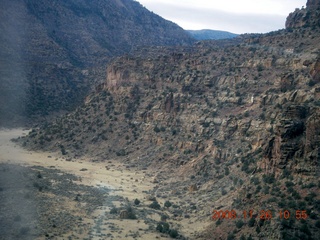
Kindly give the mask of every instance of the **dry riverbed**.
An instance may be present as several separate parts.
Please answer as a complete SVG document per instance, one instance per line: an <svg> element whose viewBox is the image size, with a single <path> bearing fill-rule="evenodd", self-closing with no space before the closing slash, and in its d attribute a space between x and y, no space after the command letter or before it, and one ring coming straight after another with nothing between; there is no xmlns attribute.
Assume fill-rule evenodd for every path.
<svg viewBox="0 0 320 240"><path fill-rule="evenodd" d="M75 159L66 159L57 153L28 151L20 147L10 140L27 134L27 130L18 129L0 130L0 208L1 212L0 219L0 239L149 239L165 239L170 238L168 234L161 233L155 229L163 215L170 216L170 212L162 207L167 197L157 199L161 206L161 211L148 207L152 202L152 197L159 186L152 181L151 174L145 170L140 170L129 167L113 160L107 160L103 162L96 162L89 158ZM173 217L172 221L168 221L172 229L176 227L183 236L179 239L195 239L190 235L204 224L200 222L193 222L189 219L177 219ZM122 211L127 211L130 205L136 219L124 219L120 217ZM137 198L140 204L134 203Z"/></svg>

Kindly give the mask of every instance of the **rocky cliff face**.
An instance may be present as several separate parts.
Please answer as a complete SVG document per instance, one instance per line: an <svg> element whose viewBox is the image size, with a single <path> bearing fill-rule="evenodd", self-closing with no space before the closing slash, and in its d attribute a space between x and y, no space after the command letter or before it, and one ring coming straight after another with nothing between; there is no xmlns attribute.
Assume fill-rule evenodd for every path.
<svg viewBox="0 0 320 240"><path fill-rule="evenodd" d="M27 137L20 139L21 144L32 149L58 150L68 159L86 155L91 156L96 161L122 160L125 164L146 170L158 184L152 193L164 199L177 199L179 206L170 210L170 218L180 221L187 215L192 222L201 220L208 224L207 231L185 236L194 239L213 239L217 236L223 239L243 238L245 234L257 239L315 239L319 236L320 222L318 218L320 211L319 181L320 141L320 63L320 31L315 7L319 1L308 1L306 15L311 11L307 25L305 17L297 18L299 12L288 17L288 24L294 24L288 29L261 35L244 35L232 40L199 42L192 46L140 48L130 53L114 59L107 67L105 81L97 87L96 91L87 97L85 103L74 111L50 124L46 123L38 129L33 129ZM240 216L235 222L230 219L212 222L212 213L214 209L224 211L233 209ZM282 220L279 215L284 208L294 217ZM254 218L242 218L245 209L251 209ZM301 215L298 211L304 211L307 217L301 221Z"/></svg>
<svg viewBox="0 0 320 240"><path fill-rule="evenodd" d="M128 164L153 172L160 183L156 193L171 196L172 188L179 192L179 199L191 200L186 188L193 192L192 199L197 203L196 218L207 219L213 208L224 209L236 209L240 212L247 208L259 212L263 209L286 208L293 212L298 208L306 208L311 217L304 223L293 220L299 236L317 236L319 232L317 220L313 217L320 212L318 190L319 156L319 120L320 106L319 81L320 33L319 28L306 28L281 31L263 35L249 35L227 42L201 42L191 47L169 48L142 48L130 54L114 59L107 69L107 78L96 93L87 97L85 104L72 113L38 130L33 130L27 138L21 140L30 148L57 150L64 154L75 158L83 154L89 154L96 160L118 159ZM223 239L233 229L236 236L249 233L256 238L283 239L290 234L290 226L284 222L274 221L267 223L258 220L241 227L230 225L230 221L210 225L207 232L197 235L196 239L212 239L212 233L219 233ZM185 214L194 214L188 207L180 207ZM314 201L310 201L309 190L312 194Z"/></svg>
<svg viewBox="0 0 320 240"><path fill-rule="evenodd" d="M320 24L320 1L316 0L308 0L307 5L306 3L306 8L300 9L297 8L294 12L289 14L286 21L286 28L295 28L304 27L319 26Z"/></svg>
<svg viewBox="0 0 320 240"><path fill-rule="evenodd" d="M1 63L0 96L1 100L0 111L0 125L10 124L24 117L39 115L43 116L55 111L68 110L79 104L95 83L102 81L105 77L105 66L111 57L125 53L139 46L164 45L188 45L193 41L187 33L175 24L165 20L150 12L135 1L129 0L120 0L104 1L100 0L88 1L53 1L41 0L37 1L21 0L2 0L0 8L0 59Z"/></svg>
<svg viewBox="0 0 320 240"><path fill-rule="evenodd" d="M309 9L315 9L319 8L320 4L320 1L318 0L308 0L306 4L306 7Z"/></svg>

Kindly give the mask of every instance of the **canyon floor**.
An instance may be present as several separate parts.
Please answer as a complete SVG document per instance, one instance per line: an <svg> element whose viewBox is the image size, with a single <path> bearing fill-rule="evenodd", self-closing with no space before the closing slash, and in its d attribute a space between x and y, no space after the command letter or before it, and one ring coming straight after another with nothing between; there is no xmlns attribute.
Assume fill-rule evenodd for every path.
<svg viewBox="0 0 320 240"><path fill-rule="evenodd" d="M161 221L163 215L170 217L168 222L172 229L177 229L184 239L193 239L195 231L201 231L208 221L194 221L197 215L195 210L191 216L181 218L175 218L174 214L170 213L169 208L154 209L149 207L156 195L156 190L159 186L152 178L156 171L153 173L148 170L143 170L112 160L107 160L103 162L98 162L90 158L82 158L74 159L66 158L59 153L51 152L27 151L10 140L27 134L28 130L18 129L2 130L0 132L0 207L1 211L0 218L0 239L135 239L163 239L170 238L168 234L163 234L156 230L157 223ZM122 219L119 214L129 208L133 209L134 219ZM157 201L162 207L169 196L156 196ZM178 204L179 198L170 197L170 202ZM135 204L135 199L139 200L140 204Z"/></svg>

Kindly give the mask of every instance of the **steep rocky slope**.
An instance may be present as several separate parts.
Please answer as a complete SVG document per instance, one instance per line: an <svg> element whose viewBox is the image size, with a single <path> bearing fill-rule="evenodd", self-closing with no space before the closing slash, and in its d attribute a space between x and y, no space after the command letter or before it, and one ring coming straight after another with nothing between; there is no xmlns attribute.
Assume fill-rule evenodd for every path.
<svg viewBox="0 0 320 240"><path fill-rule="evenodd" d="M318 27L320 24L320 1L318 0L308 0L305 8L302 9L296 8L294 12L289 14L288 18L287 16L286 25L285 23L286 28L308 27Z"/></svg>
<svg viewBox="0 0 320 240"><path fill-rule="evenodd" d="M179 229L184 236L194 239L316 239L320 232L320 198L319 194L320 126L320 30L318 26L289 29L261 35L243 35L233 40L225 41L200 42L191 47L171 48L167 47L143 48L115 59L107 68L107 77L94 94L88 96L84 104L73 112L57 120L52 124L45 124L20 140L24 146L34 149L58 150L68 157L76 158L80 155L87 154L99 161L115 159L149 171L158 186L153 192L157 197L175 201L175 207L162 208L168 213L169 220L196 222L202 221L208 225L207 231L187 235L183 228ZM212 217L217 217L214 210L235 211L212 221ZM236 212L238 219L231 219Z"/></svg>
<svg viewBox="0 0 320 240"><path fill-rule="evenodd" d="M19 120L23 122L23 117L42 115L60 110L68 110L79 104L95 82L99 82L105 78L104 66L111 57L125 53L138 46L163 45L177 45L190 44L193 40L186 32L175 24L165 20L150 12L135 1L129 0L119 0L105 1L101 0L87 1L58 1L0 0L0 59L1 63L0 96L0 125L7 125Z"/></svg>

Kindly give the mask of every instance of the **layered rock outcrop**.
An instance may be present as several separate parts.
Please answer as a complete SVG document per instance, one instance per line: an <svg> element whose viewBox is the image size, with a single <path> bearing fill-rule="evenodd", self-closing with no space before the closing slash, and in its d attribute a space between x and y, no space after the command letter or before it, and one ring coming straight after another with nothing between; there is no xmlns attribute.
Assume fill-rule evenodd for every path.
<svg viewBox="0 0 320 240"><path fill-rule="evenodd" d="M172 23L149 11L136 1L128 0L57 1L41 0L37 1L25 0L2 0L0 7L0 68L1 73L0 80L0 125L21 124L26 123L22 120L19 124L18 118L30 119L35 116L41 116L64 110L69 110L80 104L94 85L103 81L105 77L105 66L112 57L126 53L139 46L149 46L188 45L193 42L192 37L176 24Z"/></svg>
<svg viewBox="0 0 320 240"><path fill-rule="evenodd" d="M286 23L286 25L285 23L286 28L290 28L309 27L319 27L320 25L320 1L318 0L308 0L307 5L306 3L306 8L299 9L297 8L292 14L291 12L287 18Z"/></svg>
<svg viewBox="0 0 320 240"><path fill-rule="evenodd" d="M227 235L232 226L229 221L214 222L208 229L206 239L212 239L212 233L221 232L221 239L242 238L241 234L250 234L257 239L291 239L292 226L296 227L296 237L307 239L306 233L313 238L319 237L318 220L320 205L318 176L319 172L320 100L319 67L320 32L316 26L283 30L263 35L246 35L231 42L200 42L191 47L167 48L142 48L131 54L114 59L108 67L105 83L93 94L88 97L86 103L74 112L38 130L33 130L28 137L21 140L31 149L44 148L75 156L86 154L93 156L95 160L103 161L116 159L132 166L157 172L164 182L158 181L157 194L167 188L166 199L175 190L175 195L179 191L179 203L182 198L197 202L197 220L201 218L208 222L208 208L227 210L234 209L242 213L244 209L252 209L258 214L263 209L276 209L283 208L294 214L300 206L313 215L303 223L298 220L289 224L284 221L269 221L249 222L254 228L237 221L232 232L238 236ZM189 191L187 186L197 186ZM190 206L186 205L185 211L189 212ZM202 239L198 236L191 239Z"/></svg>

